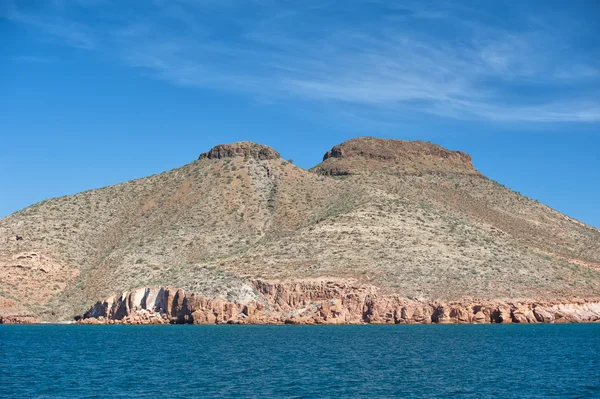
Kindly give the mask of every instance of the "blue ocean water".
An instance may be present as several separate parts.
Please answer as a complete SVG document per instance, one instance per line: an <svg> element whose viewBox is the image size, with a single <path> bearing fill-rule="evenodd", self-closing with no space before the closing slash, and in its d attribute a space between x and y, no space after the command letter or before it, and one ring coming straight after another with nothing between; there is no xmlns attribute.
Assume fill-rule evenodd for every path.
<svg viewBox="0 0 600 399"><path fill-rule="evenodd" d="M0 398L209 398L393 398L600 398L600 324L576 325L514 325L278 326L103 326L65 325L0 326Z"/></svg>

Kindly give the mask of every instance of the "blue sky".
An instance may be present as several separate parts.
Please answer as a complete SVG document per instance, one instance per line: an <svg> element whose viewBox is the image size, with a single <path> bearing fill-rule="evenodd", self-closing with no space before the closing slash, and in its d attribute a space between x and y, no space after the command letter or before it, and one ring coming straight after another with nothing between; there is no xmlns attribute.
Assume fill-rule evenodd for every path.
<svg viewBox="0 0 600 399"><path fill-rule="evenodd" d="M216 144L248 139L270 145L302 167L313 167L330 147L352 137L368 135L390 138L427 140L472 154L475 166L491 178L589 224L600 227L600 50L600 1L400 1L150 0L0 0L0 217L41 200L142 177L186 164Z"/></svg>

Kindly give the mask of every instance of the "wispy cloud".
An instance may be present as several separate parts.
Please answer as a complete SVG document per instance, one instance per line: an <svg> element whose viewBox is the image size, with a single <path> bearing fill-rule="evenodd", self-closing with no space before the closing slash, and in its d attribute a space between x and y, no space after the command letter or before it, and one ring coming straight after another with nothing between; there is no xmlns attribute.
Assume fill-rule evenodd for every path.
<svg viewBox="0 0 600 399"><path fill-rule="evenodd" d="M73 21L57 16L30 15L18 11L16 7L8 9L7 18L13 22L28 26L43 33L46 40L51 39L57 39L62 41L66 44L73 47L89 50L95 48L94 38L94 34L91 29L75 21Z"/></svg>
<svg viewBox="0 0 600 399"><path fill-rule="evenodd" d="M27 55L12 55L3 57L2 58L8 61L14 62L29 63L45 63L52 62L53 60L49 58L37 56Z"/></svg>
<svg viewBox="0 0 600 399"><path fill-rule="evenodd" d="M350 0L342 3L300 2L301 6L273 0L256 0L244 2L201 0L155 0L140 8L135 2L112 2L108 0L80 0L76 2L58 1L43 13L14 9L10 19L77 48L102 52L130 67L137 68L146 75L179 85L241 92L278 101L296 100L365 109L365 114L407 115L417 113L452 118L536 122L600 122L600 69L597 61L585 47L575 45L582 35L576 37L567 16L563 25L546 22L543 10L515 9L509 18L454 3L359 1ZM99 8L101 17L89 18Z"/></svg>

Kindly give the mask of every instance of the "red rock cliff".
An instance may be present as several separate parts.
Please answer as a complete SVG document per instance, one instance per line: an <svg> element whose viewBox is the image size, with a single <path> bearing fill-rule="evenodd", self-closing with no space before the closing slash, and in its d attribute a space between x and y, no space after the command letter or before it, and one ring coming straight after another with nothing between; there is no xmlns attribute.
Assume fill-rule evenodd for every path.
<svg viewBox="0 0 600 399"><path fill-rule="evenodd" d="M299 281L277 282L258 280L252 283L258 294L257 299L246 303L236 303L221 299L210 299L187 293L183 290L158 287L133 290L97 303L79 319L81 323L112 323L145 324L149 323L204 324L227 323L260 324L322 324L352 324L367 323L390 324L421 324L438 323L442 324L471 323L547 323L592 322L600 320L600 301L574 300L570 302L508 302L496 301L426 302L388 295L379 295L375 287L356 284L352 281Z"/></svg>

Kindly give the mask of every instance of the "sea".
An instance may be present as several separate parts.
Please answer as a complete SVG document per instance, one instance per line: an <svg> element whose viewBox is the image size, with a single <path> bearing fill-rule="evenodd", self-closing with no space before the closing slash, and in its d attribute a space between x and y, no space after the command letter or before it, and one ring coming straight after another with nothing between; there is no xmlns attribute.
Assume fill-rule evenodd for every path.
<svg viewBox="0 0 600 399"><path fill-rule="evenodd" d="M600 324L557 325L410 325L272 326L224 325L203 326L183 325L151 326L63 325L0 325L0 398L600 398Z"/></svg>

